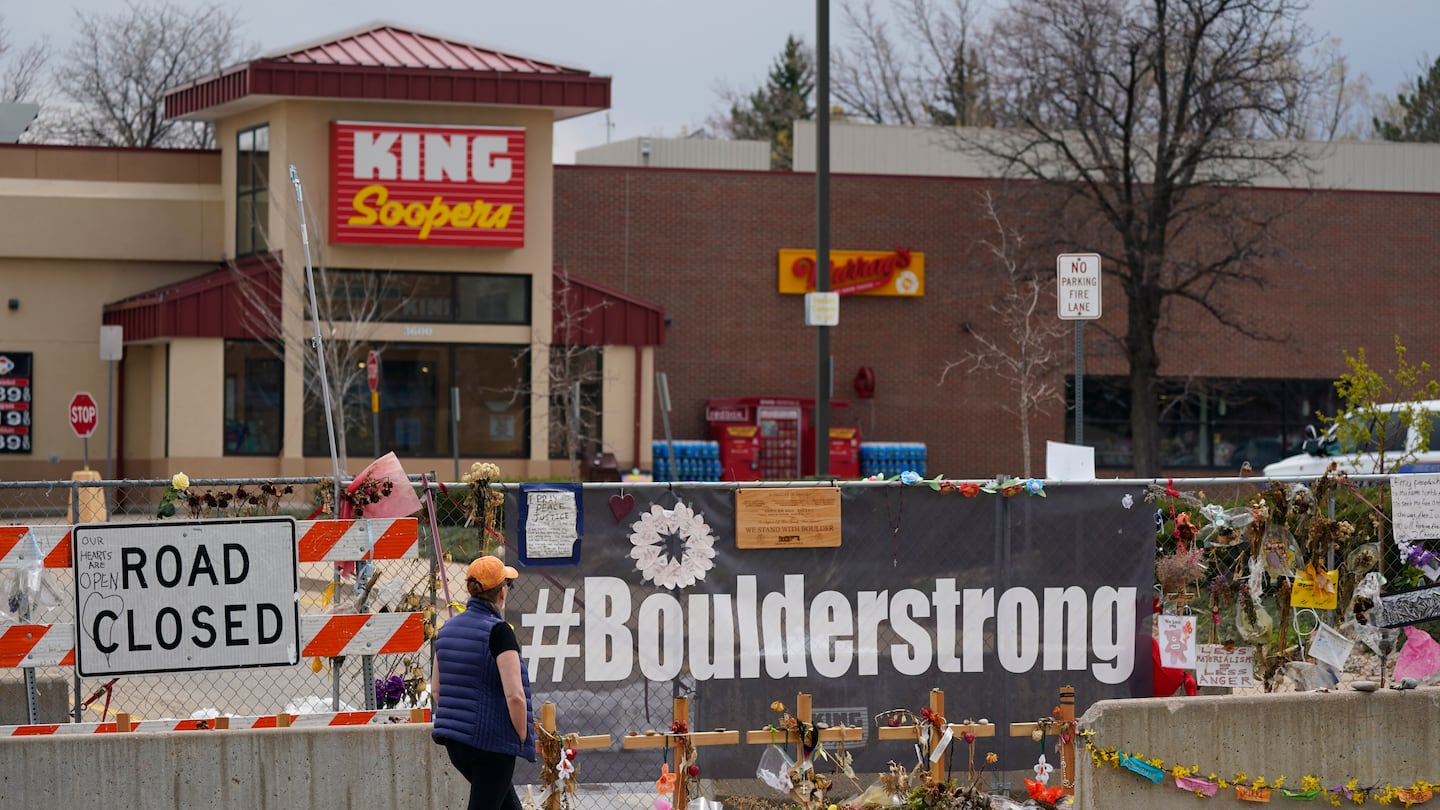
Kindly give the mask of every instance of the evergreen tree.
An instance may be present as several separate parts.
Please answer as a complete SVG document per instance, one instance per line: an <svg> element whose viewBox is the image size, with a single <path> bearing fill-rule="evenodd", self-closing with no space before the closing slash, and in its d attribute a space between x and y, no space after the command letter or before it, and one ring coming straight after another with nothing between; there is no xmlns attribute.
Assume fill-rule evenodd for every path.
<svg viewBox="0 0 1440 810"><path fill-rule="evenodd" d="M745 98L732 101L726 127L733 138L745 140L763 140L771 143L771 168L775 170L790 170L793 162L793 122L797 119L810 120L815 116L811 98L814 88L814 61L810 51L791 35L770 70L765 85Z"/></svg>
<svg viewBox="0 0 1440 810"><path fill-rule="evenodd" d="M1427 75L1415 79L1414 92L1410 94L1400 93L1397 98L1400 121L1394 122L1376 117L1373 121L1376 132L1383 140L1392 141L1423 142L1431 143L1440 142L1440 59L1430 66Z"/></svg>

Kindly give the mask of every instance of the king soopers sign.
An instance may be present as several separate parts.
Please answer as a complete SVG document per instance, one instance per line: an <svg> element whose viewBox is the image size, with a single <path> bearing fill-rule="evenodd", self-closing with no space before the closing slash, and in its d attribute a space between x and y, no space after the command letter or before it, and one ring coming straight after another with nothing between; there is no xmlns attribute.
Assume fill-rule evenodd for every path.
<svg viewBox="0 0 1440 810"><path fill-rule="evenodd" d="M333 243L519 248L524 246L525 130L520 128L419 125L381 123L331 122L331 230Z"/></svg>

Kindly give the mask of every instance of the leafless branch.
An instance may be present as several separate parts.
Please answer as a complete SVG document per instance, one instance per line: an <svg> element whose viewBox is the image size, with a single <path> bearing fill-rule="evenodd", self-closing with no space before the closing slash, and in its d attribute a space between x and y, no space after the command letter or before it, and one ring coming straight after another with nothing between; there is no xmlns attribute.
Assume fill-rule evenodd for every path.
<svg viewBox="0 0 1440 810"><path fill-rule="evenodd" d="M213 134L207 124L164 118L163 102L166 90L234 63L252 47L240 40L238 15L218 3L191 10L168 0L149 5L129 0L122 11L111 13L75 10L75 39L55 73L58 90L70 103L54 127L58 135L69 142L118 146L175 146L205 148L213 146Z"/></svg>
<svg viewBox="0 0 1440 810"><path fill-rule="evenodd" d="M1018 231L1003 224L991 194L987 191L981 195L987 220L994 226L995 237L980 241L1001 268L1004 280L1002 297L989 307L998 317L1003 332L997 337L969 330L977 348L967 349L960 360L945 362L938 384L943 384L950 370L961 369L970 372L991 372L1009 386L1016 399L1002 407L1020 418L1022 465L1024 476L1029 477L1031 464L1030 419L1033 414L1046 412L1049 407L1062 401L1062 392L1052 373L1057 360L1063 330L1053 308L1054 299L1040 278L1026 270L1024 240Z"/></svg>

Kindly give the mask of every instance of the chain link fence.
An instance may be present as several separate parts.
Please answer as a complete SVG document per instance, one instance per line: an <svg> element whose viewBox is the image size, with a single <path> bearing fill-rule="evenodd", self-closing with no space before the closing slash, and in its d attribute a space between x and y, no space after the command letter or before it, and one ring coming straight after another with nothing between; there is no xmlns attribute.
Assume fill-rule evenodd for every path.
<svg viewBox="0 0 1440 810"><path fill-rule="evenodd" d="M297 714L422 705L431 667L428 642L419 652L368 656L310 656L297 666L124 676L108 679L80 678L73 666L0 667L0 724L112 721L117 711L139 718L190 718L195 716ZM301 520L321 520L331 516L320 495L329 488L327 478L196 480L178 496L166 480L0 482L0 514L5 524L38 528L101 523L114 524L285 516ZM319 626L327 616L358 613L434 612L437 569L429 521L420 521L418 551L407 558L349 562L305 561L297 564L301 623ZM67 558L62 565L9 562L0 571L0 619L6 625L62 625L76 622L75 573ZM11 533L7 551L23 553L35 537ZM442 510L440 524L455 523L454 506Z"/></svg>
<svg viewBox="0 0 1440 810"><path fill-rule="evenodd" d="M903 560L909 538L919 532L954 531L959 549L896 571L914 581L955 576L960 586L1005 588L1033 582L1062 584L1075 559L1056 555L1045 539L1060 531L1076 537L1076 553L1117 565L1136 556L1163 562L1185 547L1205 549L1206 571L1151 585L1164 610L1199 615L1202 641L1252 637L1257 646L1256 678L1282 687L1288 637L1309 644L1319 623L1355 633L1350 607L1370 572L1407 587L1427 584L1426 539L1402 548L1393 539L1388 479L1355 478L1273 483L1258 478L1050 484L1046 501L991 485L986 492L895 482L843 482L848 545L867 551L876 577ZM430 636L464 597L463 565L482 551L485 541L461 502L468 485L412 480L435 506L420 513L417 556L364 563L301 562L301 615L318 617L357 612L424 612L427 641L418 653L304 658L299 666L94 679L77 677L73 666L18 666L12 651L0 673L0 724L94 722L123 711L140 718L188 718L204 712L242 716L428 705L424 694L432 669ZM184 498L167 498L167 480L0 482L0 523L30 527L285 515L301 520L326 518L326 478L194 480ZM602 686L585 683L577 659L564 679L540 674L551 662L529 661L537 699L558 703L561 733L613 734L610 750L586 753L581 782L649 784L657 773L657 754L624 750L622 740L628 732L668 729L673 697L693 700L693 728L759 728L774 718L734 681L701 679L688 672L662 682L637 674ZM585 591L584 576L630 567L631 526L648 509L689 504L724 516L725 532L733 533L735 484L583 484L586 572L527 567L511 599L520 641L559 654L539 637L551 625L527 623L536 606ZM0 622L9 626L73 623L76 612L73 572L68 564L48 568L0 563ZM927 690L946 681L932 676L870 680L871 696L826 699L827 679L813 673L808 680L779 678L764 686L780 701L811 690L835 721L872 726L875 708L919 707ZM1032 721L1051 706L1052 683L1037 692L1000 678L998 699L1009 708L988 714L996 723ZM1336 575L1336 606L1310 609L1301 622L1288 603L1309 562ZM1251 582L1256 560L1264 572L1255 606L1269 616L1268 630L1247 629L1242 584ZM517 538L520 485L506 484L502 540ZM844 592L851 573L827 568L816 550L813 581ZM1135 512L1153 516L1154 534L1131 532L1115 542L1120 518L1133 523ZM910 642L888 624L870 641L885 649ZM971 537L960 532L965 523L995 527L993 537ZM939 512L921 505L937 491L952 497ZM536 768L521 764L516 783L535 782ZM904 746L889 746L876 755L904 759ZM760 756L756 748L732 753L740 762ZM982 581L968 582L966 566L980 566ZM717 750L701 752L707 763L728 756ZM623 515L619 505L637 500L640 508ZM1379 655L1356 668L1387 666ZM986 636L984 654L993 655L996 639ZM1080 694L1079 713L1097 696ZM1138 650L1137 678L1149 659ZM1268 531L1251 529L1263 513ZM849 533L850 524L865 525L863 536ZM736 705L747 704L744 719L736 721Z"/></svg>

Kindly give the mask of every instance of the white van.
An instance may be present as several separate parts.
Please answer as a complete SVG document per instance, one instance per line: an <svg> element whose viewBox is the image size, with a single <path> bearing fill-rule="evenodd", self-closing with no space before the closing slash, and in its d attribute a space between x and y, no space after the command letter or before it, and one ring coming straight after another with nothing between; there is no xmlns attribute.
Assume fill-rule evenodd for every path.
<svg viewBox="0 0 1440 810"><path fill-rule="evenodd" d="M1384 470L1388 473L1433 473L1440 470L1440 430L1440 400L1429 400L1413 403L1387 403L1378 405L1379 411L1390 415L1385 431ZM1323 474L1332 462L1336 462L1337 470L1350 474L1369 474L1380 472L1380 448L1344 446L1337 438L1333 424L1323 435L1311 428L1311 438L1304 443L1304 452L1263 467L1264 476L1273 478L1317 477ZM1428 413L1431 426L1429 448L1421 453L1421 438L1418 431L1402 428L1400 410L1412 406ZM1399 463L1402 458L1408 459L1403 465Z"/></svg>

